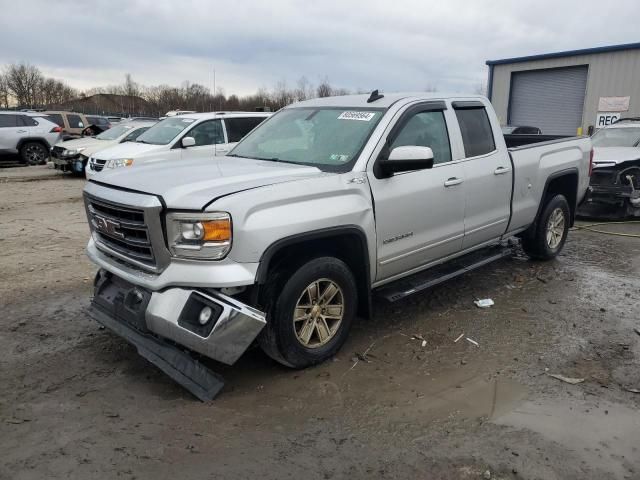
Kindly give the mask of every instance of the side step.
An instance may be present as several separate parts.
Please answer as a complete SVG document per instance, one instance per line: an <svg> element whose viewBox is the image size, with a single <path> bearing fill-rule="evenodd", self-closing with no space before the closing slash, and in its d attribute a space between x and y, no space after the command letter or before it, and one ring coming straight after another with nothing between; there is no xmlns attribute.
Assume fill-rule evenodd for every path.
<svg viewBox="0 0 640 480"><path fill-rule="evenodd" d="M139 354L157 367L200 400L206 402L216 397L225 384L223 378L196 360L183 350L170 343L151 335L145 334L123 323L115 320L103 312L93 302L89 309L89 316L96 321L123 338L137 348Z"/></svg>
<svg viewBox="0 0 640 480"><path fill-rule="evenodd" d="M455 259L435 266L383 286L375 290L376 295L380 296L392 303L415 293L422 291L497 260L512 255L515 249L513 245L501 245L488 247L472 252Z"/></svg>

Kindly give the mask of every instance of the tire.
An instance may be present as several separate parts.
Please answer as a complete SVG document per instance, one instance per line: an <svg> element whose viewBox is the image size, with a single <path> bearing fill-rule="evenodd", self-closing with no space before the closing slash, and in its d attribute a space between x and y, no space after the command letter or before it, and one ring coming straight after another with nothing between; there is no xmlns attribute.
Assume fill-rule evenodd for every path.
<svg viewBox="0 0 640 480"><path fill-rule="evenodd" d="M356 282L352 273L345 263L334 257L321 257L306 262L292 272L282 272L274 277L263 294L267 301L267 323L259 338L259 343L264 352L279 363L294 368L303 368L320 363L336 354L346 340L356 314L358 298ZM314 294L320 301L313 303ZM330 302L322 302L330 297ZM294 322L294 315L299 318Z"/></svg>
<svg viewBox="0 0 640 480"><path fill-rule="evenodd" d="M522 245L525 252L531 259L548 260L555 258L563 248L566 241L570 223L570 209L567 199L561 194L548 197L546 202L538 218L530 231L525 234L522 239Z"/></svg>
<svg viewBox="0 0 640 480"><path fill-rule="evenodd" d="M42 143L36 142L27 142L21 146L20 151L22 162L28 165L40 165L46 163L48 156L48 152L46 147Z"/></svg>

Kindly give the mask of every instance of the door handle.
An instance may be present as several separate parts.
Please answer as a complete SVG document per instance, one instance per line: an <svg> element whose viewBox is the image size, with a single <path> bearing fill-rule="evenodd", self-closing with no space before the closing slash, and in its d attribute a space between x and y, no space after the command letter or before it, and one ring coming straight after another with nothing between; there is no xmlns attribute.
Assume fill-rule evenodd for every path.
<svg viewBox="0 0 640 480"><path fill-rule="evenodd" d="M509 168L501 166L494 170L494 174L497 175L505 174L506 173L510 172L510 168Z"/></svg>
<svg viewBox="0 0 640 480"><path fill-rule="evenodd" d="M458 185L462 183L464 181L463 180L456 177L451 177L446 181L444 182L444 186L447 187Z"/></svg>
<svg viewBox="0 0 640 480"><path fill-rule="evenodd" d="M18 130L17 133L27 133L27 131L25 130Z"/></svg>

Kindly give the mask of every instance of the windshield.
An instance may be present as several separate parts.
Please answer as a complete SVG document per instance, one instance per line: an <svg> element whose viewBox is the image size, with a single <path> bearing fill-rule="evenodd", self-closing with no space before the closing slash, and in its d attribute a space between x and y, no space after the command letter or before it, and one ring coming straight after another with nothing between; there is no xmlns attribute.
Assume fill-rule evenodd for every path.
<svg viewBox="0 0 640 480"><path fill-rule="evenodd" d="M172 117L159 122L144 133L137 139L137 142L159 145L167 145L181 133L186 128L195 122L195 119Z"/></svg>
<svg viewBox="0 0 640 480"><path fill-rule="evenodd" d="M315 166L323 170L340 171L348 171L351 167L383 114L382 109L367 109L349 110L345 108L292 108L281 111L257 127L232 150L230 156L287 162Z"/></svg>
<svg viewBox="0 0 640 480"><path fill-rule="evenodd" d="M609 128L601 129L592 136L592 143L594 147L637 147L640 142L640 128L630 127L624 128Z"/></svg>
<svg viewBox="0 0 640 480"><path fill-rule="evenodd" d="M119 125L121 126L116 126L103 132L95 137L96 139L105 140L115 140L128 131L133 127L129 126L125 126Z"/></svg>

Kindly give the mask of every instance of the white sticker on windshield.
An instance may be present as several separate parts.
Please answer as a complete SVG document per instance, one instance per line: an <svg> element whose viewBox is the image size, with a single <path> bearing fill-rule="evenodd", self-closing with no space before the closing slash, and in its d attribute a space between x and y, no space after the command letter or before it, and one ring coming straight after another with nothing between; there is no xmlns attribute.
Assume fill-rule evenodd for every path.
<svg viewBox="0 0 640 480"><path fill-rule="evenodd" d="M194 119L182 119L182 122L185 123L193 123L194 121Z"/></svg>
<svg viewBox="0 0 640 480"><path fill-rule="evenodd" d="M365 121L369 121L375 116L375 112L350 111L345 111L339 115L338 119L351 120Z"/></svg>

